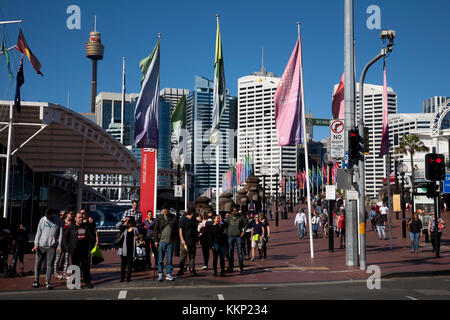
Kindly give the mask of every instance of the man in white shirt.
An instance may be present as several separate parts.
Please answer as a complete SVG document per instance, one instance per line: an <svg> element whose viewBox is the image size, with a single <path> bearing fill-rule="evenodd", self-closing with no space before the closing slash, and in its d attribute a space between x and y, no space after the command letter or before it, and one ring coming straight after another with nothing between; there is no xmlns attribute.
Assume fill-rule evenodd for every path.
<svg viewBox="0 0 450 320"><path fill-rule="evenodd" d="M385 222L387 221L387 217L389 209L386 205L387 204L383 203L383 207L382 205L379 210L383 218L384 223Z"/></svg>
<svg viewBox="0 0 450 320"><path fill-rule="evenodd" d="M297 226L299 234L299 239L303 239L304 237L306 228L307 220L306 214L304 213L303 209L299 209L299 210L295 218L294 225Z"/></svg>

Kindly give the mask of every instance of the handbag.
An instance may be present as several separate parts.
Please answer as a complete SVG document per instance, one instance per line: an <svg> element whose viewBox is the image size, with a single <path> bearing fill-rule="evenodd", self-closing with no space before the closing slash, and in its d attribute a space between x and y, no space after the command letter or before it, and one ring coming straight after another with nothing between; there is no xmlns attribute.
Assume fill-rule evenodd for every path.
<svg viewBox="0 0 450 320"><path fill-rule="evenodd" d="M116 237L113 243L115 243L113 244L119 247L122 247L124 240L124 234L123 232L119 232L116 236Z"/></svg>
<svg viewBox="0 0 450 320"><path fill-rule="evenodd" d="M259 234L255 234L254 236L253 234L253 241L258 242L259 240L260 235Z"/></svg>

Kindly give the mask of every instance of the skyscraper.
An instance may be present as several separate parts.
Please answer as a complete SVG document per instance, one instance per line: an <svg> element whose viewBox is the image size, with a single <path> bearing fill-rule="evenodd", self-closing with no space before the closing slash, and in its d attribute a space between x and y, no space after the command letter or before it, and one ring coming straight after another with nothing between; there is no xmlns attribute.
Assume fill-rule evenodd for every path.
<svg viewBox="0 0 450 320"><path fill-rule="evenodd" d="M293 173L297 172L297 146L291 146L282 147L278 145L276 134L275 124L274 103L273 98L280 80L271 73L266 73L264 67L261 72L251 75L242 77L238 79L238 132L238 161L248 154L252 156L255 166L255 171L256 175L261 177L260 168L264 165L272 169L277 168ZM266 189L270 190L270 194L274 195L276 186L276 177L266 177Z"/></svg>
<svg viewBox="0 0 450 320"><path fill-rule="evenodd" d="M365 171L366 175L365 179L366 191L366 195L370 198L374 199L378 198L378 193L383 185L382 179L386 177L386 171L387 165L384 158L379 157L383 125L383 85L378 85L364 84L364 126L369 129L369 139L370 153L365 156ZM397 95L392 88L388 87L388 114L397 114ZM357 94L357 106L356 119L359 119L359 82L356 86ZM390 150L393 151L393 135L390 131ZM338 85L336 85L333 92L337 89ZM394 168L391 164L392 173Z"/></svg>
<svg viewBox="0 0 450 320"><path fill-rule="evenodd" d="M213 96L214 86L214 82L204 77L196 76L195 81L194 90L187 96L187 110L186 112L188 137L184 137L187 143L186 158L187 156L186 164L190 165L194 174L195 196L196 197L216 186L216 158L215 145L210 144L209 140L212 124ZM220 122L219 129L221 134L220 153L220 164L219 168L220 177L228 170L235 156L233 151L235 146L229 146L234 140L231 134L234 130L229 128L234 126L230 122L230 114L235 116L235 111L231 110L233 98L229 96L228 89L227 91L226 108Z"/></svg>

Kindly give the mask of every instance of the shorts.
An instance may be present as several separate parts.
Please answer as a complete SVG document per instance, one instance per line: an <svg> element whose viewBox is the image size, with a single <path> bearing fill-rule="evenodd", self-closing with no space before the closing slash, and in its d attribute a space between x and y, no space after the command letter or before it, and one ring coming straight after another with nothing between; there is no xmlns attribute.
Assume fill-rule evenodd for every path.
<svg viewBox="0 0 450 320"><path fill-rule="evenodd" d="M251 247L254 248L262 249L263 245L263 241L264 241L261 236L258 240L259 241L255 241L252 239Z"/></svg>

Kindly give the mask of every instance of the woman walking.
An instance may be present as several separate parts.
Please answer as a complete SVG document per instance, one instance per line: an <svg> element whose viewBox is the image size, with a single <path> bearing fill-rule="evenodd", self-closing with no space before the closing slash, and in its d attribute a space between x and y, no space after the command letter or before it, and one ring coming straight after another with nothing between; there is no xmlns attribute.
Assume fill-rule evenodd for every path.
<svg viewBox="0 0 450 320"><path fill-rule="evenodd" d="M220 276L225 276L225 259L226 243L228 242L225 225L221 221L221 217L218 215L214 217L213 224L208 228L208 232L209 242L211 245L213 252L213 262L214 276L217 276L217 261L220 256L220 265L221 271Z"/></svg>
<svg viewBox="0 0 450 320"><path fill-rule="evenodd" d="M127 282L131 281L131 274L134 260L136 256L136 242L138 234L139 234L134 217L126 217L115 226L122 234L123 240L119 246L118 253L121 258L121 277L120 282L123 282L125 279L126 268L128 270L126 278Z"/></svg>
<svg viewBox="0 0 450 320"><path fill-rule="evenodd" d="M413 216L408 222L408 228L410 236L411 244L411 253L418 253L419 251L419 239L422 234L423 234L422 229L422 223L420 219L418 218L418 214L416 211Z"/></svg>
<svg viewBox="0 0 450 320"><path fill-rule="evenodd" d="M213 220L209 219L208 214L209 209L203 208L200 214L201 221L198 225L198 229L200 244L201 244L204 263L203 267L200 269L204 270L208 270L208 265L211 245L209 241L208 230L209 226L211 225L212 221Z"/></svg>
<svg viewBox="0 0 450 320"><path fill-rule="evenodd" d="M440 243L441 241L442 232L445 227L445 221L441 218L438 219L438 223L437 234L435 231L436 224L435 221L434 216L430 216L429 222L428 225L428 232L431 239L433 249L432 252L437 252L437 256L439 256Z"/></svg>

